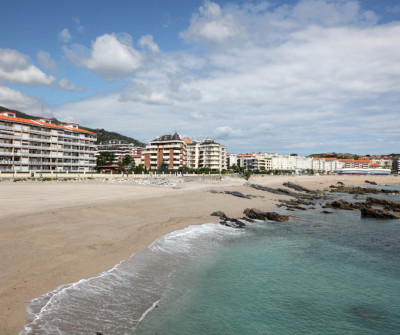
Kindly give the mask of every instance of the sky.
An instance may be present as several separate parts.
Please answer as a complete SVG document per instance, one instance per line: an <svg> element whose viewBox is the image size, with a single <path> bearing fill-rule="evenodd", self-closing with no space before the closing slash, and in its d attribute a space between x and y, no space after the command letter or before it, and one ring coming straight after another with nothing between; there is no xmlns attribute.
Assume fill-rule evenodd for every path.
<svg viewBox="0 0 400 335"><path fill-rule="evenodd" d="M227 146L229 153L267 152L308 154L326 152L348 152L360 154L400 153L400 0L302 0L298 1L226 0L67 0L3 0L1 4L0 37L0 106L39 116L55 117L61 121L78 123L84 126L114 131L147 142L161 135L175 133L199 140L209 137Z"/></svg>

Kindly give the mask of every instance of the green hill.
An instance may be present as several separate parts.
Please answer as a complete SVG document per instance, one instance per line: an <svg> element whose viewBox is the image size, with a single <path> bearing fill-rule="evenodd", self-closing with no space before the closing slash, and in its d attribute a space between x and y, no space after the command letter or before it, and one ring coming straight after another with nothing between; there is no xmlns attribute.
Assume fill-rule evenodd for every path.
<svg viewBox="0 0 400 335"><path fill-rule="evenodd" d="M86 130L93 132L97 134L97 144L103 141L116 140L124 140L129 143L133 143L135 146L144 147L146 144L135 139L118 133L113 131L108 131L104 129L94 129L82 126L79 128ZM17 117L21 118L32 119L36 119L40 116L35 116L24 113L17 110L14 110L0 106L0 111L11 111L17 113ZM60 124L64 123L54 118L53 117L52 122L56 124Z"/></svg>

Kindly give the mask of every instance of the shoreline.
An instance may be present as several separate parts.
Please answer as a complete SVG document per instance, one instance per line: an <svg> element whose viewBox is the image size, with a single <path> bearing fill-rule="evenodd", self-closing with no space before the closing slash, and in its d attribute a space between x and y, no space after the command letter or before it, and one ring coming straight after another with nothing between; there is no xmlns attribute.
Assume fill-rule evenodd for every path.
<svg viewBox="0 0 400 335"><path fill-rule="evenodd" d="M16 334L22 329L26 318L25 305L32 299L53 290L58 286L76 282L84 278L89 278L101 272L106 271L166 234L190 225L217 222L219 218L210 216L213 211L221 210L231 217L240 217L246 207L253 207L265 210L275 209L278 200L286 197L255 190L245 186L246 180L229 178L222 181L181 183L176 186L155 186L132 183L105 183L97 181L63 182L28 182L24 183L0 182L0 250L5 257L0 262L0 295L1 307L0 332L4 334ZM323 189L339 181L349 185L364 184L366 179L382 184L399 184L400 180L394 176L332 176L256 176L251 178L250 182L273 187L282 187L283 182L290 181L311 189ZM222 191L239 191L245 194L263 196L263 198L244 199L225 194L212 194L211 189Z"/></svg>

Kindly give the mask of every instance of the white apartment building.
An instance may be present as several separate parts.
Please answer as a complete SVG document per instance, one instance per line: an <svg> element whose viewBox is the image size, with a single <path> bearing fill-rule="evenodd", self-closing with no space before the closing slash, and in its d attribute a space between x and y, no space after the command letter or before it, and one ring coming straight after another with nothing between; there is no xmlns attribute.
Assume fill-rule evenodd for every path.
<svg viewBox="0 0 400 335"><path fill-rule="evenodd" d="M136 147L133 143L129 143L124 140L111 140L109 141L104 141L100 143L96 146L96 157L103 152L110 152L114 154L115 158L114 164L120 161L127 155L132 156L130 157L136 158L139 154L140 158L144 148L142 147Z"/></svg>
<svg viewBox="0 0 400 335"><path fill-rule="evenodd" d="M15 112L4 111L0 113L0 171L23 172L36 171L40 172L57 171L61 172L66 171L93 171L96 165L95 148L96 134L79 128L78 125L73 123L60 125L51 123L51 119L41 118L33 120L17 118Z"/></svg>
<svg viewBox="0 0 400 335"><path fill-rule="evenodd" d="M187 144L187 166L194 169L203 168L208 168L217 171L221 171L226 169L226 159L227 155L226 151L226 147L220 144L209 138L202 141L197 141L186 138L184 140Z"/></svg>
<svg viewBox="0 0 400 335"><path fill-rule="evenodd" d="M342 168L343 166L343 162L335 158L313 158L312 164L312 168L314 171L323 172L333 172L338 170Z"/></svg>
<svg viewBox="0 0 400 335"><path fill-rule="evenodd" d="M179 167L187 165L187 156L186 143L181 139L177 133L173 135L165 135L161 136L150 142L150 145L147 145L145 149L142 153L142 161L144 166L152 171L156 171L158 167L162 165L163 163L167 164L170 170L177 170Z"/></svg>

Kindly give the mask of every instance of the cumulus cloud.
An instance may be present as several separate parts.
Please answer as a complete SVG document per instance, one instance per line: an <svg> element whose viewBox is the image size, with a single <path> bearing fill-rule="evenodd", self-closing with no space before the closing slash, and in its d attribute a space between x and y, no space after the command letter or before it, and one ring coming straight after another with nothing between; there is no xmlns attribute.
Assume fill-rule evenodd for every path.
<svg viewBox="0 0 400 335"><path fill-rule="evenodd" d="M42 109L43 113L47 117L54 117L50 109L46 108L43 109L43 103L36 98L13 89L4 86L0 86L0 97L1 105L7 108L14 109L33 115L42 115Z"/></svg>
<svg viewBox="0 0 400 335"><path fill-rule="evenodd" d="M43 51L39 51L37 54L37 58L41 66L48 70L52 70L53 71L57 69L57 67L56 63L51 57L50 53Z"/></svg>
<svg viewBox="0 0 400 335"><path fill-rule="evenodd" d="M66 28L64 28L59 34L58 36L60 41L63 43L68 43L72 38L72 37L68 29Z"/></svg>
<svg viewBox="0 0 400 335"><path fill-rule="evenodd" d="M203 42L220 44L230 40L244 39L246 36L246 29L234 16L228 13L224 14L219 5L210 1L205 1L204 5L200 7L199 12L192 17L190 27L179 35L187 42L190 43Z"/></svg>
<svg viewBox="0 0 400 335"><path fill-rule="evenodd" d="M142 36L140 40L138 41L138 45L141 47L145 47L149 49L150 51L155 52L159 52L159 48L157 44L154 42L153 37L152 35L144 35L146 36Z"/></svg>
<svg viewBox="0 0 400 335"><path fill-rule="evenodd" d="M82 87L78 87L71 83L70 83L68 79L64 78L62 78L58 83L60 88L66 90L74 92L84 92L85 90L86 89Z"/></svg>
<svg viewBox="0 0 400 335"><path fill-rule="evenodd" d="M6 81L10 83L17 84L21 84L34 86L43 85L51 85L55 78L52 76L48 76L35 66L29 63L29 58L15 50L5 49L0 49L0 80Z"/></svg>
<svg viewBox="0 0 400 335"><path fill-rule="evenodd" d="M118 35L114 34L106 34L96 38L96 39L92 44L90 51L87 47L80 45L74 45L70 48L64 46L64 51L67 57L74 63L80 66L83 66L99 75L107 81L115 80L117 77L129 74L140 66L142 61L142 57L138 51L132 46L132 40L130 36L126 34L122 34Z"/></svg>

